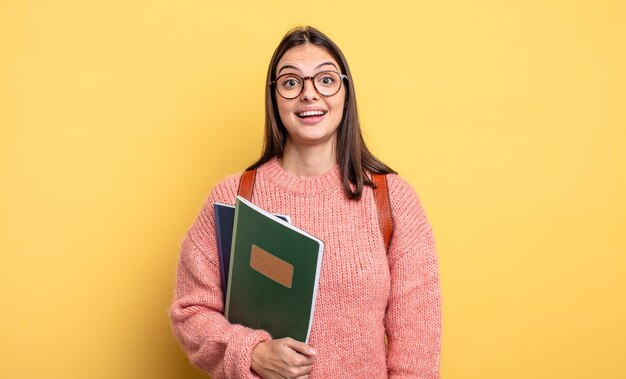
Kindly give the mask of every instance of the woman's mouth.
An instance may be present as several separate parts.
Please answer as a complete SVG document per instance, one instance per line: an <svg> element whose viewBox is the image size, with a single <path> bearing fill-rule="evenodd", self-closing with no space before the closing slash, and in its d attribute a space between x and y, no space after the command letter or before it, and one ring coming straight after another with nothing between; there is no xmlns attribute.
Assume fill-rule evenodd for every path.
<svg viewBox="0 0 626 379"><path fill-rule="evenodd" d="M328 112L327 111L319 110L314 110L310 111L305 111L296 113L296 115L300 118L319 117L324 115Z"/></svg>

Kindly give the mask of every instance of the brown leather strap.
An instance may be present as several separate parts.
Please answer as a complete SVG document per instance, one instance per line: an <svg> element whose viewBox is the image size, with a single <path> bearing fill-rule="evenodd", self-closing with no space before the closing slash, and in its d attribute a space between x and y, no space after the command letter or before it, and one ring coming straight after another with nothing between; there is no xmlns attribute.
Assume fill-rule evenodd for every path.
<svg viewBox="0 0 626 379"><path fill-rule="evenodd" d="M380 229L383 236L385 247L388 251L393 231L393 219L391 209L386 175L382 174L372 174L372 180L376 187L374 190L374 196L377 207L378 219ZM238 190L238 195L250 201L252 197L256 174L256 169L251 169L242 174Z"/></svg>
<svg viewBox="0 0 626 379"><path fill-rule="evenodd" d="M241 177L238 190L238 195L250 201L252 197L254 184L256 175L256 169L252 169L244 172Z"/></svg>
<svg viewBox="0 0 626 379"><path fill-rule="evenodd" d="M384 239L385 247L388 251L390 244L393 231L393 219L391 209L386 175L382 174L372 174L372 180L376 186L374 192L374 196L377 207L379 225Z"/></svg>

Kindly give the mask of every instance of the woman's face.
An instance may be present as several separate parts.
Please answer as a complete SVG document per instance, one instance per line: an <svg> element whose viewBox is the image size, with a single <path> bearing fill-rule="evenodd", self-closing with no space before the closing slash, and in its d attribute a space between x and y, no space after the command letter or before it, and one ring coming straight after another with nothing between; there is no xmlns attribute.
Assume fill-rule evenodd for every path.
<svg viewBox="0 0 626 379"><path fill-rule="evenodd" d="M336 132L343 115L346 86L342 83L340 90L332 96L321 96L314 86L312 79L306 79L301 94L293 99L285 99L277 93L276 87L281 86L280 82L276 83L274 91L280 118L288 133L288 142L300 145L315 145L327 143L334 143ZM278 63L275 74L277 78L281 75L289 73L298 75L302 77L313 77L318 73L331 70L342 74L339 65L331 55L323 48L310 44L303 44L287 50ZM321 77L320 81L328 82L330 78Z"/></svg>

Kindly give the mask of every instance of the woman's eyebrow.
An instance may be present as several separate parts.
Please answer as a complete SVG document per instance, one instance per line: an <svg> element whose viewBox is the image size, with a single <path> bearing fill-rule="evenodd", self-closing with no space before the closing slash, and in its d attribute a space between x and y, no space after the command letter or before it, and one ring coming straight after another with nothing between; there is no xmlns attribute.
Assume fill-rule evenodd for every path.
<svg viewBox="0 0 626 379"><path fill-rule="evenodd" d="M338 69L336 65L334 63L330 62L325 62L320 64L315 68L318 69L323 66L326 65L331 65L335 67L337 69Z"/></svg>
<svg viewBox="0 0 626 379"><path fill-rule="evenodd" d="M298 67L291 65L288 64L283 66L278 70L278 74L280 74L281 71L289 68L294 69L301 72L301 71ZM324 62L315 67L316 70L326 65L330 65L334 67L338 70L337 66L332 62Z"/></svg>
<svg viewBox="0 0 626 379"><path fill-rule="evenodd" d="M278 72L279 74L282 70L290 68L294 69L298 71L300 71L300 69L292 65L284 65L286 66L282 66L279 70Z"/></svg>

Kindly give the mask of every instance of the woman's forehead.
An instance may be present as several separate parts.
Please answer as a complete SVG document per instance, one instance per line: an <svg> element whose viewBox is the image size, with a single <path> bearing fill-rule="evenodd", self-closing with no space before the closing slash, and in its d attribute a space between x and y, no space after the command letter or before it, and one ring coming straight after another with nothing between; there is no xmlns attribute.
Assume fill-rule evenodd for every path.
<svg viewBox="0 0 626 379"><path fill-rule="evenodd" d="M328 69L334 69L339 70L339 64L326 49L312 44L305 44L303 45L295 46L286 51L279 61L276 68L277 73L284 69L290 68L301 71L315 70L321 67Z"/></svg>

